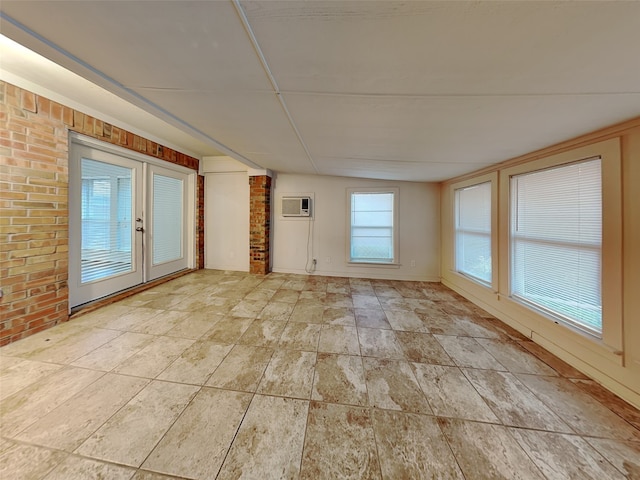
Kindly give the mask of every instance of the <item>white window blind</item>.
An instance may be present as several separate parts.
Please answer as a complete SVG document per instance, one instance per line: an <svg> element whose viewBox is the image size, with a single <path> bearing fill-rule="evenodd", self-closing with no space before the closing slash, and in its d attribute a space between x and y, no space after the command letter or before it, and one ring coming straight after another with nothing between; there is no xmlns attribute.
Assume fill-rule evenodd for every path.
<svg viewBox="0 0 640 480"><path fill-rule="evenodd" d="M369 192L353 192L351 196L351 228L350 237L351 241L350 252L351 261L358 262L371 262L394 263L394 192L379 193Z"/></svg>
<svg viewBox="0 0 640 480"><path fill-rule="evenodd" d="M602 213L601 175L601 162L599 158L511 177L511 287L513 296L539 307L558 318L601 337L602 328L601 275Z"/></svg>
<svg viewBox="0 0 640 480"><path fill-rule="evenodd" d="M132 173L131 169L84 158L81 162L82 187L81 210L81 221L82 225L81 236L81 282L85 283L103 279L132 271L133 265L131 242L132 194L131 183Z"/></svg>
<svg viewBox="0 0 640 480"><path fill-rule="evenodd" d="M488 284L492 282L491 245L491 181L459 189L455 190L455 266L457 271Z"/></svg>
<svg viewBox="0 0 640 480"><path fill-rule="evenodd" d="M183 194L183 184L182 180L153 173L153 245L152 252L154 265L156 265L178 259L182 257Z"/></svg>

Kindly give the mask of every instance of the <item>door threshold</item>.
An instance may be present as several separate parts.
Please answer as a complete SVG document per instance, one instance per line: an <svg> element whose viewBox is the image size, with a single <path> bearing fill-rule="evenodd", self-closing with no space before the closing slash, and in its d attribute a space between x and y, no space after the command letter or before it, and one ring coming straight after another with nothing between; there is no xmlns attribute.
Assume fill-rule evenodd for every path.
<svg viewBox="0 0 640 480"><path fill-rule="evenodd" d="M186 269L156 279L147 283L142 284L117 292L113 294L72 308L69 316L69 320L77 318L85 314L129 297L169 281L197 271L197 269Z"/></svg>

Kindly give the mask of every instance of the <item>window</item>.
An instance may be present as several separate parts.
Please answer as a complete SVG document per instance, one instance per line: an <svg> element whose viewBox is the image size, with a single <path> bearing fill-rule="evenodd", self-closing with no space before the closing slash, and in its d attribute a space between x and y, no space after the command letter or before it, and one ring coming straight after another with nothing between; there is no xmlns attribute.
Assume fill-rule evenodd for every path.
<svg viewBox="0 0 640 480"><path fill-rule="evenodd" d="M397 216L396 211L397 189L375 190L368 189L364 191L356 190L349 190L350 216L350 261L365 263L386 263L390 264L397 263Z"/></svg>
<svg viewBox="0 0 640 480"><path fill-rule="evenodd" d="M491 182L485 182L455 190L455 267L457 271L489 285L492 281L491 228Z"/></svg>
<svg viewBox="0 0 640 480"><path fill-rule="evenodd" d="M602 335L601 255L602 247L602 197L601 164L600 157L584 161L512 176L510 182L510 196L511 293L513 297L542 309L551 315L599 337Z"/></svg>

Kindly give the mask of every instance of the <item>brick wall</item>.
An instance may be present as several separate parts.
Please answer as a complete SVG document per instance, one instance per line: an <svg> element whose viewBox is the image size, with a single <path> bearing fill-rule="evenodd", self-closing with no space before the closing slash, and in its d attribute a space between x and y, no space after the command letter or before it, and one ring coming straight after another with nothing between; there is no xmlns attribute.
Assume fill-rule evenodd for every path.
<svg viewBox="0 0 640 480"><path fill-rule="evenodd" d="M68 319L68 131L75 131L103 141L197 170L198 160L85 114L4 82L0 82L0 285L4 294L0 301L0 346L40 331ZM198 249L197 266L204 260L203 232L198 229ZM197 208L202 209L204 205L199 202Z"/></svg>
<svg viewBox="0 0 640 480"><path fill-rule="evenodd" d="M249 177L250 195L250 273L263 274L269 273L270 269L270 222L271 200L271 177L265 175Z"/></svg>

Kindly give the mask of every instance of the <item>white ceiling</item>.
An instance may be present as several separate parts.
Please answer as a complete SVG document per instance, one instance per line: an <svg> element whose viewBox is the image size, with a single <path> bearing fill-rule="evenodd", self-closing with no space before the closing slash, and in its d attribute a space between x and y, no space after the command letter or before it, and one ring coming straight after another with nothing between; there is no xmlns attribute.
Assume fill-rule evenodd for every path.
<svg viewBox="0 0 640 480"><path fill-rule="evenodd" d="M640 115L640 2L416 1L257 1L56 1L2 0L2 33L162 120L163 126L139 124L160 139L172 127L190 136L173 142L198 155L226 154L250 165L276 171L416 181L441 181ZM40 75L39 79L69 98L80 94L79 87L65 89L66 82ZM26 77L24 65L4 59L1 68Z"/></svg>

